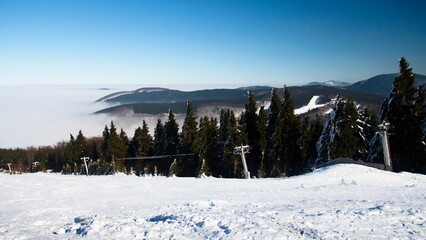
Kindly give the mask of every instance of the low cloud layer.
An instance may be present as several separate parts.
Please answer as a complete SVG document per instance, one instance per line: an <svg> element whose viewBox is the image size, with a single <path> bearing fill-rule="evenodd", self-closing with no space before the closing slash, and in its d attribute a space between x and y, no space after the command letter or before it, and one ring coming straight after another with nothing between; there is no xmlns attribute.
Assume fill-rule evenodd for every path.
<svg viewBox="0 0 426 240"><path fill-rule="evenodd" d="M105 115L94 115L91 113L108 106L104 103L94 103L97 99L113 92L124 90L131 90L137 88L136 86L117 86L106 89L99 86L0 86L0 148L9 148L33 146L53 145L62 140L68 141L70 133L76 135L81 128L85 136L100 136L106 124L109 124L111 120L115 121L118 128L122 128L129 134L133 134L134 129L141 124L142 119L130 118L115 118Z"/></svg>

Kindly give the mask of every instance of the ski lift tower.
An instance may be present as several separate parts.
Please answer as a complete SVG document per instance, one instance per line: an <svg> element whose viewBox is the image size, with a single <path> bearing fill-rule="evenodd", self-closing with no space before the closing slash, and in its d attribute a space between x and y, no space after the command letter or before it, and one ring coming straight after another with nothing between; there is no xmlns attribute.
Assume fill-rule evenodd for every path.
<svg viewBox="0 0 426 240"><path fill-rule="evenodd" d="M235 147L233 153L236 155L240 155L244 170L244 175L246 179L250 179L250 172L248 171L245 157L245 153L249 153L249 146L247 145L245 146Z"/></svg>
<svg viewBox="0 0 426 240"><path fill-rule="evenodd" d="M7 163L8 169L9 169L9 173L12 174L11 165L11 163Z"/></svg>
<svg viewBox="0 0 426 240"><path fill-rule="evenodd" d="M89 175L87 161L91 160L90 159L89 157L83 157L80 159L84 161L84 163L86 172L86 176L88 176Z"/></svg>
<svg viewBox="0 0 426 240"><path fill-rule="evenodd" d="M378 126L379 128L381 138L382 142L383 152L384 156L385 170L393 171L392 163L390 153L389 143L388 136L388 131L390 127L390 123L385 120L384 119L383 123Z"/></svg>

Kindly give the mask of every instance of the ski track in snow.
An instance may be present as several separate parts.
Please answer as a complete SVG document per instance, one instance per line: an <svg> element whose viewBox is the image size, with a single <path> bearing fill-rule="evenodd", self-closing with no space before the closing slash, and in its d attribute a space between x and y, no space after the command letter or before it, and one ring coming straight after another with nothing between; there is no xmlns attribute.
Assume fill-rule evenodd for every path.
<svg viewBox="0 0 426 240"><path fill-rule="evenodd" d="M407 173L391 173L356 165L345 164L333 166L302 176L283 179L244 179L138 177L119 174L114 176L65 176L57 174L36 174L14 175L0 174L0 239L288 239L426 239L426 215L425 211L426 189L426 176Z"/></svg>

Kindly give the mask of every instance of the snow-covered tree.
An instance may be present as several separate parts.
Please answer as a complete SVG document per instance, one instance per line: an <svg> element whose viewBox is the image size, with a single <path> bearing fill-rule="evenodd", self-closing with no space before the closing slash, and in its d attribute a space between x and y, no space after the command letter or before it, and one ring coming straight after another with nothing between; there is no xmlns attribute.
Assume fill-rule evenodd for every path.
<svg viewBox="0 0 426 240"><path fill-rule="evenodd" d="M308 171L314 167L316 159L318 155L316 147L316 144L320 136L324 127L323 123L320 117L316 115L314 120L310 120L309 117L305 117L302 124L302 136L301 141L302 153L302 157L305 161L305 168L304 166L305 171Z"/></svg>
<svg viewBox="0 0 426 240"><path fill-rule="evenodd" d="M366 146L371 137L371 127L367 118L371 117L361 106L357 106L353 101L337 97L333 110L329 115L317 144L317 148L318 156L316 160L316 166L320 165L337 158L351 158L364 160L366 152Z"/></svg>
<svg viewBox="0 0 426 240"><path fill-rule="evenodd" d="M379 115L378 122L380 124L385 121L389 122L392 127L391 134L389 137L389 144L392 163L394 171L406 171L426 173L426 151L424 141L424 135L423 131L425 124L425 92L423 88L414 86L415 76L405 58L401 58L399 62L400 71L393 83L393 88L388 96L382 104ZM383 162L383 156L381 142L379 136L375 136L370 144L370 153L368 157L369 161L376 162Z"/></svg>

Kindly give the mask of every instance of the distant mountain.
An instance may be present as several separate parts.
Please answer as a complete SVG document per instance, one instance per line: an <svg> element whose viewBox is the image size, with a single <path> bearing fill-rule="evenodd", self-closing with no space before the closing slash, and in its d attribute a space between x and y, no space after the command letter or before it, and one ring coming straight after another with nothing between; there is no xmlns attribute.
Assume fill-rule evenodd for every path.
<svg viewBox="0 0 426 240"><path fill-rule="evenodd" d="M247 87L249 88L201 90L185 92L176 90L166 89L155 91L144 89L126 92L121 92L107 96L98 100L119 105L101 110L95 113L130 114L159 114L164 113L171 109L176 113L184 113L186 109L186 100L191 101L195 111L207 112L202 109L211 109L220 110L220 108L231 108L237 110L243 109L247 99L247 89L252 90L259 105L263 105L267 106L271 96L272 87ZM358 92L341 88L322 86L304 86L300 87L289 87L296 109L308 105L313 96L320 96L315 104L323 104L329 102L338 95L342 97L349 98L374 110L378 109L384 98L383 96ZM282 98L283 89L276 89Z"/></svg>
<svg viewBox="0 0 426 240"><path fill-rule="evenodd" d="M390 74L384 74L375 76L366 80L360 81L350 86L346 87L346 89L361 92L380 95L387 96L391 90L394 79L397 77L398 73L392 73ZM426 87L426 75L416 74L416 80L415 84L418 86L422 86Z"/></svg>
<svg viewBox="0 0 426 240"><path fill-rule="evenodd" d="M352 84L350 83L341 81L333 80L328 80L330 81L322 82L311 82L305 85L306 86L322 86L339 87L346 87Z"/></svg>
<svg viewBox="0 0 426 240"><path fill-rule="evenodd" d="M255 96L270 93L272 87L247 87L249 88L227 89L214 89L191 91L183 91L161 88L142 88L134 91L120 92L109 95L97 100L97 102L101 101L105 102L122 104L137 103L168 103L192 101L204 101L208 100L215 101L219 100L220 101L228 100L245 99L247 98L247 90L252 90Z"/></svg>

